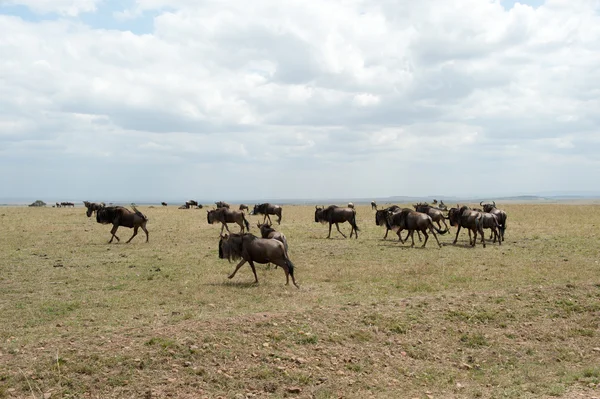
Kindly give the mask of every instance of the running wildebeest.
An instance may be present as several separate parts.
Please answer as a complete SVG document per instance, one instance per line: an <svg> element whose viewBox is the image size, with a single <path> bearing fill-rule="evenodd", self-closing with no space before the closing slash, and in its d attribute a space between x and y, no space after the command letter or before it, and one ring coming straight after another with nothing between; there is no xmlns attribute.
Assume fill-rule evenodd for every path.
<svg viewBox="0 0 600 399"><path fill-rule="evenodd" d="M288 256L283 244L278 240L259 238L249 233L247 234L234 234L222 236L219 242L219 259L225 259L232 260L242 259L228 278L232 279L243 264L247 262L249 263L255 278L255 283L259 284L254 263L254 262L262 264L271 263L281 266L285 273L286 277L286 285L289 285L289 276L291 276L294 285L299 288L294 276L294 266Z"/></svg>
<svg viewBox="0 0 600 399"><path fill-rule="evenodd" d="M441 249L441 245L437 237L436 232L440 234L445 234L449 230L441 230L434 226L432 219L429 215L406 208L394 213L388 211L388 223L392 229L398 228L398 236L403 244L399 231L404 229L409 231L412 243L410 247L414 246L414 231L419 231L423 233L425 237L422 247L425 247L428 240L427 230L429 230L433 235Z"/></svg>
<svg viewBox="0 0 600 399"><path fill-rule="evenodd" d="M207 210L207 218L208 224L222 223L221 234L222 235L224 227L230 233L227 223L237 223L240 227L240 232L244 233L245 230L249 231L250 227L249 223L245 217L244 212L237 210L232 210L224 207L211 210Z"/></svg>
<svg viewBox="0 0 600 399"><path fill-rule="evenodd" d="M324 224L329 223L329 233L327 237L330 239L332 224L335 224L338 232L346 239L346 235L339 230L339 223L347 222L352 226L350 237L351 238L354 232L356 240L358 238L359 229L356 223L356 210L349 208L341 208L335 205L331 205L326 208L315 207L315 222Z"/></svg>
<svg viewBox="0 0 600 399"><path fill-rule="evenodd" d="M104 207L104 203L92 203L87 201L83 201L85 207L87 208L86 214L89 218L95 211L97 214L97 211Z"/></svg>
<svg viewBox="0 0 600 399"><path fill-rule="evenodd" d="M461 227L473 232L474 236L472 242L469 234L470 245L474 247L476 243L477 232L482 235L482 244L485 249L486 244L483 235L483 213L472 210L465 206L460 207L458 206L449 210L448 217L451 226L457 226L457 232L453 244L456 244Z"/></svg>
<svg viewBox="0 0 600 399"><path fill-rule="evenodd" d="M263 222L264 224L268 218L270 225L272 222L270 218L270 215L274 215L278 216L277 224L280 224L282 217L282 207L278 205L273 205L269 203L264 203L255 205L252 214L257 215L262 214L264 215Z"/></svg>
<svg viewBox="0 0 600 399"><path fill-rule="evenodd" d="M472 209L482 213L482 225L483 229L491 229L490 240L493 238L493 243L495 243L497 239L500 246L501 242L499 231L500 231L500 225L496 216L496 215L477 208ZM469 229L469 238L471 241L471 235Z"/></svg>
<svg viewBox="0 0 600 399"><path fill-rule="evenodd" d="M219 202L215 202L217 208L230 208L230 204L227 203L222 201L217 201Z"/></svg>
<svg viewBox="0 0 600 399"><path fill-rule="evenodd" d="M385 240L391 228L388 223L388 219L387 218L388 212L392 212L395 213L395 212L400 210L401 209L398 205L393 205L389 207L379 210L376 211L375 219L376 225L381 226L385 226L386 228L386 232L383 238ZM408 239L408 234L407 237Z"/></svg>
<svg viewBox="0 0 600 399"><path fill-rule="evenodd" d="M497 217L500 227L499 231L501 240L504 241L504 235L506 227L507 216L506 212L497 208L494 200L492 204L487 203L483 205L481 201L480 204L483 208L484 212L487 212L493 214Z"/></svg>
<svg viewBox="0 0 600 399"><path fill-rule="evenodd" d="M350 201L347 205L348 208L354 209L354 204L351 202Z"/></svg>
<svg viewBox="0 0 600 399"><path fill-rule="evenodd" d="M373 201L371 202L372 210L377 210L377 205L375 201Z"/></svg>
<svg viewBox="0 0 600 399"><path fill-rule="evenodd" d="M143 214L132 204L133 212L126 208L119 206L103 207L97 210L96 215L96 222L103 224L113 224L113 228L111 230L111 238L109 242L110 244L115 237L119 242L121 240L116 236L116 232L119 226L133 228L134 232L131 238L126 242L128 243L136 236L140 226L146 235L146 243L149 239L149 234L146 225L148 218ZM92 215L88 207L88 217Z"/></svg>
<svg viewBox="0 0 600 399"><path fill-rule="evenodd" d="M240 204L239 209L240 210L249 210L248 205L244 204Z"/></svg>
<svg viewBox="0 0 600 399"><path fill-rule="evenodd" d="M166 207L168 204L165 202L161 202L161 205Z"/></svg>
<svg viewBox="0 0 600 399"><path fill-rule="evenodd" d="M427 204L418 203L413 206L417 212L424 213L428 215L432 218L433 222L437 223L439 229L441 229L441 223L445 224L444 225L446 230L450 230L449 229L445 221L445 216L441 209L431 206Z"/></svg>
<svg viewBox="0 0 600 399"><path fill-rule="evenodd" d="M198 207L198 202L194 200L189 200L185 202L187 203L186 204L188 208Z"/></svg>

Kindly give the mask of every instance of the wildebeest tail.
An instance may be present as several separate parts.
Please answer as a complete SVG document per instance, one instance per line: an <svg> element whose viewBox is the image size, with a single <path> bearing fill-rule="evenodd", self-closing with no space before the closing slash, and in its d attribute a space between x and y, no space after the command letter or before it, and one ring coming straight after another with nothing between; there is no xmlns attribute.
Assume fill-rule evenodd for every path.
<svg viewBox="0 0 600 399"><path fill-rule="evenodd" d="M290 258L286 259L286 263L288 267L289 273L293 278L294 276L294 264L288 259Z"/></svg>
<svg viewBox="0 0 600 399"><path fill-rule="evenodd" d="M247 231L251 230L250 229L250 227L249 223L245 217L244 213L243 215L242 213L243 219L243 221L245 225Z"/></svg>
<svg viewBox="0 0 600 399"><path fill-rule="evenodd" d="M356 223L356 212L357 211L353 210L353 215L351 221L352 226L356 231L360 231Z"/></svg>
<svg viewBox="0 0 600 399"><path fill-rule="evenodd" d="M133 210L135 213L136 214L141 217L146 221L148 221L148 218L142 213L132 204L131 206Z"/></svg>
<svg viewBox="0 0 600 399"><path fill-rule="evenodd" d="M431 228L433 228L438 234L442 235L448 233L448 229L441 230L434 225L432 221L431 223Z"/></svg>

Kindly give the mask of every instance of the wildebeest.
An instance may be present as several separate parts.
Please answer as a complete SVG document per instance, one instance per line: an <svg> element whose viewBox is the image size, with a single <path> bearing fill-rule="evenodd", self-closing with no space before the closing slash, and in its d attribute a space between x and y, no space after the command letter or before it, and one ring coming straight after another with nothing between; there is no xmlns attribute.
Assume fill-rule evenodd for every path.
<svg viewBox="0 0 600 399"><path fill-rule="evenodd" d="M217 208L230 208L230 204L227 203L222 201L217 201L219 202L215 202Z"/></svg>
<svg viewBox="0 0 600 399"><path fill-rule="evenodd" d="M257 223L257 227L258 227L261 233L261 237L264 238L275 239L281 242L284 246L286 251L288 250L288 245L287 240L284 234L275 230L271 225L266 223L264 224Z"/></svg>
<svg viewBox="0 0 600 399"><path fill-rule="evenodd" d="M263 223L268 219L270 224L272 222L270 218L270 215L274 215L278 216L277 224L280 224L282 217L282 207L278 205L274 205L269 203L256 204L251 214L257 215L264 214Z"/></svg>
<svg viewBox="0 0 600 399"><path fill-rule="evenodd" d="M377 210L377 205L375 201L371 201L372 210Z"/></svg>
<svg viewBox="0 0 600 399"><path fill-rule="evenodd" d="M483 212L474 211L465 206L460 207L458 206L449 210L448 217L451 226L457 226L457 232L453 244L456 244L461 227L473 232L474 236L472 242L469 234L470 245L475 247L476 241L477 233L481 234L482 238L482 244L485 249L486 244L483 235Z"/></svg>
<svg viewBox="0 0 600 399"><path fill-rule="evenodd" d="M445 216L441 209L431 206L427 204L418 203L413 205L413 206L417 212L424 213L428 215L432 218L433 222L437 223L439 229L441 229L441 223L445 224L444 225L446 230L450 230L449 229L445 221Z"/></svg>
<svg viewBox="0 0 600 399"><path fill-rule="evenodd" d="M227 223L237 223L240 227L240 232L244 233L244 228L249 231L250 227L248 222L245 217L244 212L237 210L232 210L223 206L222 208L219 208L211 210L207 210L207 218L208 224L222 223L221 233L222 235L224 227L230 233Z"/></svg>
<svg viewBox="0 0 600 399"><path fill-rule="evenodd" d="M500 231L500 226L497 218L494 214L486 212L481 209L474 208L474 210L482 213L482 225L484 230L489 229L491 230L490 239L493 239L494 244L497 239L500 246L501 242L499 231ZM469 239L471 239L470 230L469 231Z"/></svg>
<svg viewBox="0 0 600 399"><path fill-rule="evenodd" d="M229 261L242 258L241 262L237 265L233 272L228 277L229 279L233 278L242 265L248 261L255 277L255 283L259 284L255 267L254 262L262 264L271 263L281 266L285 273L286 277L286 285L289 285L289 276L291 276L294 285L299 288L294 276L294 266L288 256L283 244L278 240L259 238L249 233L247 234L234 234L222 236L219 242L219 258L223 259L227 258Z"/></svg>
<svg viewBox="0 0 600 399"><path fill-rule="evenodd" d="M240 210L249 210L248 205L244 204L240 204L239 209Z"/></svg>
<svg viewBox="0 0 600 399"><path fill-rule="evenodd" d="M186 204L188 208L198 207L198 202L194 200L189 200L185 202L187 203Z"/></svg>
<svg viewBox="0 0 600 399"><path fill-rule="evenodd" d="M189 206L186 204L184 204L180 206L179 205L178 209L189 209Z"/></svg>
<svg viewBox="0 0 600 399"><path fill-rule="evenodd" d="M61 202L61 206L64 207L74 207L74 203L70 202Z"/></svg>
<svg viewBox="0 0 600 399"><path fill-rule="evenodd" d="M500 226L499 231L501 240L504 241L504 235L506 227L507 217L506 212L497 208L496 207L495 201L491 204L488 203L484 204L480 203L484 211L493 214L497 217L498 223Z"/></svg>
<svg viewBox="0 0 600 399"><path fill-rule="evenodd" d="M381 210L377 210L375 215L375 219L376 225L381 226L385 226L386 228L386 232L383 238L385 240L391 228L388 223L388 217L387 219L388 212L392 212L394 213L401 209L398 205L393 205L389 207Z"/></svg>
<svg viewBox="0 0 600 399"><path fill-rule="evenodd" d="M433 235L440 248L441 246L437 237L436 232L440 234L444 234L449 230L441 230L434 226L432 219L429 215L406 208L394 213L392 212L388 212L388 224L393 229L404 230L408 230L412 242L411 246L414 246L414 231L419 231L423 233L425 237L422 247L425 247L428 240L427 230L429 230Z"/></svg>
<svg viewBox="0 0 600 399"><path fill-rule="evenodd" d="M161 202L161 205L166 207L168 204L165 202Z"/></svg>
<svg viewBox="0 0 600 399"><path fill-rule="evenodd" d="M356 240L358 238L359 229L356 223L356 210L349 208L341 208L335 205L331 205L326 208L315 206L315 222L325 223L329 223L329 233L327 237L330 239L332 224L335 224L338 232L346 239L346 235L340 231L338 223L348 222L352 226L350 237L351 238L354 232Z"/></svg>
<svg viewBox="0 0 600 399"><path fill-rule="evenodd" d="M61 206L61 204L57 202L56 201L56 205L54 205L58 208L62 207Z"/></svg>
<svg viewBox="0 0 600 399"><path fill-rule="evenodd" d="M347 205L348 208L354 209L354 204L351 202L350 201Z"/></svg>
<svg viewBox="0 0 600 399"><path fill-rule="evenodd" d="M129 243L137 234L138 228L142 228L146 235L146 243L149 239L149 234L146 225L148 218L143 214L132 204L133 212L126 208L119 206L102 207L96 211L96 222L103 224L113 224L113 228L111 230L111 238L109 242L111 244L114 238L120 241L119 237L116 236L116 232L119 226L133 228L134 232L131 238L126 242ZM88 217L92 215L88 207Z"/></svg>
<svg viewBox="0 0 600 399"><path fill-rule="evenodd" d="M104 207L104 203L94 203L86 201L83 201L85 207L87 208L86 214L89 218L92 214L92 213L96 212L102 208Z"/></svg>

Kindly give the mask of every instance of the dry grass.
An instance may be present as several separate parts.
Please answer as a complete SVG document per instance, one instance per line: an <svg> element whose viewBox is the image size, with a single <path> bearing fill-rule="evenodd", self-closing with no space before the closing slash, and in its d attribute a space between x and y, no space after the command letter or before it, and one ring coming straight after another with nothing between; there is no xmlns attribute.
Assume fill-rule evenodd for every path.
<svg viewBox="0 0 600 399"><path fill-rule="evenodd" d="M283 270L258 266L260 285L255 286L247 265L231 281L226 278L234 265L217 258L218 226L207 225L205 210L179 210L174 207L139 208L149 216L150 243L145 245L143 233L129 244L107 244L110 228L85 217L83 208L65 209L0 208L3 231L0 247L0 398L84 397L97 398L152 397L312 397L317 398L410 397L485 397L600 397L600 276L599 207L595 205L506 205L509 218L505 245L469 248L462 232L457 246L450 245L454 234L441 237L442 250L431 241L425 249L409 248L394 241L381 241L384 230L374 225L374 212L365 206L358 207L359 240L325 239L327 227L313 222L313 207L285 206L281 230L287 235L301 290L286 286ZM120 238L128 239L132 230L120 229ZM249 216L255 234L258 217Z"/></svg>

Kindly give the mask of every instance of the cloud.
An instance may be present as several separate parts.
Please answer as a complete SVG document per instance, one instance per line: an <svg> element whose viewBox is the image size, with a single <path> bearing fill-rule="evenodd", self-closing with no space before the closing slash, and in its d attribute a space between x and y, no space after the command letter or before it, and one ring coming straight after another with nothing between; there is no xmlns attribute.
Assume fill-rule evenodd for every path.
<svg viewBox="0 0 600 399"><path fill-rule="evenodd" d="M241 1L135 0L111 14L121 25L154 15L152 32L140 34L87 23L103 2L90 0L2 1L0 10L0 182L16 193L31 193L32 181L41 194L55 195L58 189L89 199L90 192L155 197L167 186L174 197L202 194L214 198L354 196L412 195L479 193L483 195L570 188L583 190L592 174L599 172L600 73L597 56L600 50L600 6L596 0L510 2L472 0L418 2L390 0L375 3L358 0L316 3L257 0L251 8ZM95 185L68 185L65 175L74 168L94 175ZM17 4L46 17L36 20L1 11ZM111 173L149 183L136 185L136 190L112 184ZM485 186L491 170L499 172L507 184ZM15 179L8 170L19 170L21 179ZM460 183L446 175L462 175ZM239 180L239 187L224 182Z"/></svg>

